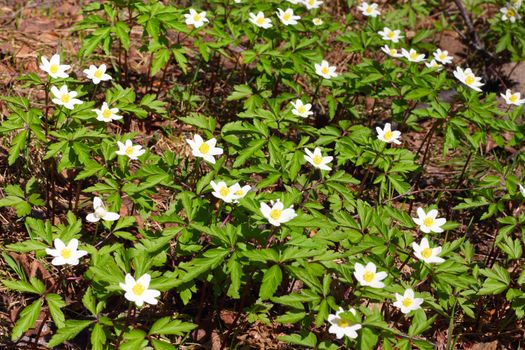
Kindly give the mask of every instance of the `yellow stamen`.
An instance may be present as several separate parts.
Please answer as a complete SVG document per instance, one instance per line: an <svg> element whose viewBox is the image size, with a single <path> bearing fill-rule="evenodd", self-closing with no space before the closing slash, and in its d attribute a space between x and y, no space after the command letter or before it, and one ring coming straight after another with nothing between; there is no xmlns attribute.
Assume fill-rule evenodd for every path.
<svg viewBox="0 0 525 350"><path fill-rule="evenodd" d="M320 165L322 163L323 159L323 157L319 155L315 155L313 158L313 163L316 165Z"/></svg>
<svg viewBox="0 0 525 350"><path fill-rule="evenodd" d="M265 21L265 18L263 17L258 17L256 21L258 23L256 24L263 25Z"/></svg>
<svg viewBox="0 0 525 350"><path fill-rule="evenodd" d="M239 196L239 197L244 196L244 191L242 190L236 190L238 191L234 192L234 195Z"/></svg>
<svg viewBox="0 0 525 350"><path fill-rule="evenodd" d="M327 67L323 67L322 66L321 71L324 75L328 75L329 73L329 68Z"/></svg>
<svg viewBox="0 0 525 350"><path fill-rule="evenodd" d="M417 59L418 55L418 54L417 52L414 52L410 53L410 58L413 60Z"/></svg>
<svg viewBox="0 0 525 350"><path fill-rule="evenodd" d="M507 10L507 17L514 17L516 16L516 12L513 10L515 9L509 8Z"/></svg>
<svg viewBox="0 0 525 350"><path fill-rule="evenodd" d="M395 33L392 31L390 31L387 35L388 38L393 39L395 37Z"/></svg>
<svg viewBox="0 0 525 350"><path fill-rule="evenodd" d="M363 275L363 279L367 282L369 283L372 282L375 276L375 273L370 271L365 271L365 273Z"/></svg>
<svg viewBox="0 0 525 350"><path fill-rule="evenodd" d="M59 68L58 65L54 64L52 64L49 68L50 72L54 74L56 74L57 73Z"/></svg>
<svg viewBox="0 0 525 350"><path fill-rule="evenodd" d="M201 15L199 14L195 14L193 18L195 22L199 22L201 19Z"/></svg>
<svg viewBox="0 0 525 350"><path fill-rule="evenodd" d="M407 308L411 306L413 303L413 299L406 297L408 298L404 298L402 302L403 306L407 307Z"/></svg>
<svg viewBox="0 0 525 350"><path fill-rule="evenodd" d="M199 148L199 151L203 154L207 154L209 152L210 148L210 147L205 141L204 144L203 142Z"/></svg>
<svg viewBox="0 0 525 350"><path fill-rule="evenodd" d="M228 196L230 192L230 189L229 188L224 186L225 187L221 187L221 189L219 191L220 195L224 197Z"/></svg>
<svg viewBox="0 0 525 350"><path fill-rule="evenodd" d="M102 77L103 73L100 69L97 69L94 74L95 77L99 79Z"/></svg>
<svg viewBox="0 0 525 350"><path fill-rule="evenodd" d="M426 259L430 258L432 255L432 249L427 247L428 248L423 249L421 252L421 256L422 256Z"/></svg>
<svg viewBox="0 0 525 350"><path fill-rule="evenodd" d="M64 103L68 103L71 99L70 95L68 94L62 94L61 97L61 101Z"/></svg>
<svg viewBox="0 0 525 350"><path fill-rule="evenodd" d="M514 94L510 96L509 99L510 102L514 103L518 101L518 98L516 94Z"/></svg>
<svg viewBox="0 0 525 350"><path fill-rule="evenodd" d="M370 14L373 12L373 8L372 7L368 7L366 11L369 15Z"/></svg>
<svg viewBox="0 0 525 350"><path fill-rule="evenodd" d="M282 213L282 210L276 209L272 209L270 213L270 217L275 220L277 220L281 217Z"/></svg>
<svg viewBox="0 0 525 350"><path fill-rule="evenodd" d="M71 250L67 248L63 248L60 253L60 254L64 259L68 259L72 256L72 252Z"/></svg>
<svg viewBox="0 0 525 350"><path fill-rule="evenodd" d="M143 285L139 283L137 283L133 286L132 291L133 293L138 296L142 295L144 293L145 289Z"/></svg>
<svg viewBox="0 0 525 350"><path fill-rule="evenodd" d="M111 118L112 114L112 113L110 109L104 109L102 113L102 116L106 119L107 119Z"/></svg>
<svg viewBox="0 0 525 350"><path fill-rule="evenodd" d="M423 221L424 226L429 227L431 227L434 223L434 219L430 217L426 217Z"/></svg>
<svg viewBox="0 0 525 350"><path fill-rule="evenodd" d="M391 131L387 131L386 133L385 131L383 138L386 140L391 140L393 136L393 132Z"/></svg>
<svg viewBox="0 0 525 350"><path fill-rule="evenodd" d="M337 322L337 325L342 328L346 328L350 326L350 324L347 320L341 319L340 318Z"/></svg>
<svg viewBox="0 0 525 350"><path fill-rule="evenodd" d="M134 152L134 150L132 146L130 146L126 148L125 153L128 155L132 155Z"/></svg>
<svg viewBox="0 0 525 350"><path fill-rule="evenodd" d="M283 18L285 21L289 21L291 17L291 13L290 12L286 12L285 14L284 12Z"/></svg>
<svg viewBox="0 0 525 350"><path fill-rule="evenodd" d="M391 56L392 55L393 56L397 54L397 50L395 49L390 49L389 51Z"/></svg>
<svg viewBox="0 0 525 350"><path fill-rule="evenodd" d="M305 106L302 105L298 107L297 110L299 114L303 114L307 111L306 110Z"/></svg>
<svg viewBox="0 0 525 350"><path fill-rule="evenodd" d="M472 85L475 81L475 79L473 75L467 75L469 76L465 77L465 84L468 85Z"/></svg>

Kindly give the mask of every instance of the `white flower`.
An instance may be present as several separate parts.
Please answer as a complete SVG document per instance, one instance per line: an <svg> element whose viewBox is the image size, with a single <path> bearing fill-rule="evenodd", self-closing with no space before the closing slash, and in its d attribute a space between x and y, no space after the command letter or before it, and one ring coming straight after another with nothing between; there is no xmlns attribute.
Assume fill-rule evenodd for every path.
<svg viewBox="0 0 525 350"><path fill-rule="evenodd" d="M235 3L241 3L241 0L235 0Z"/></svg>
<svg viewBox="0 0 525 350"><path fill-rule="evenodd" d="M329 333L335 334L337 339L341 339L344 336L354 339L358 337L357 331L363 327L359 324L353 324L348 320L345 319L340 316L341 313L346 312L341 308L334 314L329 314L328 321L331 325L329 329ZM351 308L349 310L353 315L357 315L355 309Z"/></svg>
<svg viewBox="0 0 525 350"><path fill-rule="evenodd" d="M525 197L525 187L520 184L519 183L519 187L520 193L523 194L521 195Z"/></svg>
<svg viewBox="0 0 525 350"><path fill-rule="evenodd" d="M323 157L321 150L319 147L315 147L313 154L308 148L305 148L305 151L306 155L304 155L304 159L314 166L314 167L318 168L322 170L331 170L331 168L327 164L331 162L334 158L331 156Z"/></svg>
<svg viewBox="0 0 525 350"><path fill-rule="evenodd" d="M381 35L383 40L388 40L393 42L396 43L403 37L400 30L392 30L388 27L384 27L383 31L379 31L378 34Z"/></svg>
<svg viewBox="0 0 525 350"><path fill-rule="evenodd" d="M118 220L121 216L117 213L107 211L100 197L94 197L93 202L93 208L94 212L90 213L86 216L86 220L93 223L97 222L102 219L106 221L114 221Z"/></svg>
<svg viewBox="0 0 525 350"><path fill-rule="evenodd" d="M386 285L381 281L387 277L387 273L383 271L381 272L376 272L376 265L370 261L365 267L361 263L356 263L354 267L355 271L354 272L354 276L357 280L362 286L369 286L373 288L382 288Z"/></svg>
<svg viewBox="0 0 525 350"><path fill-rule="evenodd" d="M139 156L143 155L145 152L141 145L133 145L132 141L128 139L123 143L117 140L117 144L119 149L116 153L118 155L123 155L127 156L132 160L137 160Z"/></svg>
<svg viewBox="0 0 525 350"><path fill-rule="evenodd" d="M309 10L319 8L323 3L323 1L321 0L304 0L303 2L307 9Z"/></svg>
<svg viewBox="0 0 525 350"><path fill-rule="evenodd" d="M442 70L443 68L443 66L434 59L433 59L429 62L425 62L425 64L428 68L432 68L437 70L438 71Z"/></svg>
<svg viewBox="0 0 525 350"><path fill-rule="evenodd" d="M46 248L46 253L54 257L51 263L56 266L67 264L74 265L78 265L80 258L88 254L87 251L81 250L77 250L79 241L76 239L71 239L66 246L63 241L58 238L54 239L54 245L55 249Z"/></svg>
<svg viewBox="0 0 525 350"><path fill-rule="evenodd" d="M293 4L299 4L303 2L303 0L286 0L289 2Z"/></svg>
<svg viewBox="0 0 525 350"><path fill-rule="evenodd" d="M53 78L65 78L70 77L65 71L72 67L69 65L60 65L60 55L55 53L48 62L47 58L44 56L41 57L41 64L39 68L44 71L48 74Z"/></svg>
<svg viewBox="0 0 525 350"><path fill-rule="evenodd" d="M481 83L481 78L475 76L470 68L466 68L464 71L459 65L453 73L456 78L464 84L476 91L481 91L480 87L484 85L485 84Z"/></svg>
<svg viewBox="0 0 525 350"><path fill-rule="evenodd" d="M380 49L388 55L392 57L396 57L397 58L402 57L404 56L400 53L399 53L397 49L393 48L390 48L387 44Z"/></svg>
<svg viewBox="0 0 525 350"><path fill-rule="evenodd" d="M362 2L360 6L357 7L362 13L365 16L375 17L379 15L380 15L380 11L378 9L378 5L377 3L373 3L369 5L367 2Z"/></svg>
<svg viewBox="0 0 525 350"><path fill-rule="evenodd" d="M520 92L512 93L510 89L507 89L505 94L500 94L504 99L506 103L506 104L519 106L525 103L525 99L519 99L521 98L521 94Z"/></svg>
<svg viewBox="0 0 525 350"><path fill-rule="evenodd" d="M210 184L214 191L212 195L219 199L222 199L224 202L229 203L233 202L236 198L234 192L226 183L222 181L218 183L211 181Z"/></svg>
<svg viewBox="0 0 525 350"><path fill-rule="evenodd" d="M446 218L437 218L438 212L436 209L430 210L427 214L422 208L418 208L417 211L418 218L413 218L415 223L420 226L420 230L425 233L435 232L436 233L440 233L444 231L441 227L446 223Z"/></svg>
<svg viewBox="0 0 525 350"><path fill-rule="evenodd" d="M81 100L74 98L79 94L75 91L68 91L67 85L63 85L59 90L56 86L51 86L51 93L56 97L52 99L52 103L63 106L68 109L73 110L75 105L84 103Z"/></svg>
<svg viewBox="0 0 525 350"><path fill-rule="evenodd" d="M410 311L419 309L421 305L424 301L422 298L416 298L412 289L409 288L404 291L404 295L401 295L395 292L396 301L392 304L399 308L403 314L408 314Z"/></svg>
<svg viewBox="0 0 525 350"><path fill-rule="evenodd" d="M447 51L446 50L442 51L442 50L438 48L433 54L435 60L443 64L448 64L452 62L453 58L453 56L449 56Z"/></svg>
<svg viewBox="0 0 525 350"><path fill-rule="evenodd" d="M284 25L294 25L298 23L297 20L299 20L301 17L297 15L294 15L293 9L289 8L285 11L281 10L283 9L278 8L277 16Z"/></svg>
<svg viewBox="0 0 525 350"><path fill-rule="evenodd" d="M262 214L272 225L276 226L280 226L281 223L285 223L291 220L297 216L294 209L293 210L293 205L286 209L284 209L284 205L278 198L276 202L272 201L270 203L272 207L268 206L266 203L262 202L260 204L260 210Z"/></svg>
<svg viewBox="0 0 525 350"><path fill-rule="evenodd" d="M321 64L316 64L314 65L316 74L320 75L321 76L326 79L329 79L333 77L337 77L338 74L335 72L336 68L335 66L330 66L327 60L322 60Z"/></svg>
<svg viewBox="0 0 525 350"><path fill-rule="evenodd" d="M294 115L306 118L311 115L313 115L313 113L311 110L312 106L310 103L304 104L303 104L302 100L298 99L294 102L296 103L292 102L291 103L293 107L292 112Z"/></svg>
<svg viewBox="0 0 525 350"><path fill-rule="evenodd" d="M223 149L215 147L217 139L213 138L205 142L199 134L195 134L193 140L189 139L185 139L190 146L192 150L192 154L196 157L200 157L209 162L215 165L215 160L214 156L223 154Z"/></svg>
<svg viewBox="0 0 525 350"><path fill-rule="evenodd" d="M323 24L324 23L323 20L317 17L312 19L312 22L315 26L319 26Z"/></svg>
<svg viewBox="0 0 525 350"><path fill-rule="evenodd" d="M509 20L511 23L515 23L516 19L518 19L521 17L517 11L513 6L507 6L509 7L504 7L500 9L500 11L503 15L502 16L502 20L505 21Z"/></svg>
<svg viewBox="0 0 525 350"><path fill-rule="evenodd" d="M185 23L188 25L192 25L196 28L198 28L202 27L205 23L210 21L206 18L206 11L201 12L199 13L192 8L190 8L189 13L190 14L184 14L185 19L186 17Z"/></svg>
<svg viewBox="0 0 525 350"><path fill-rule="evenodd" d="M94 65L90 65L88 69L83 70L83 72L87 77L89 79L95 84L99 84L102 81L107 81L112 79L113 78L109 75L105 73L107 68L105 64L101 64L98 68Z"/></svg>
<svg viewBox="0 0 525 350"><path fill-rule="evenodd" d="M103 102L102 108L98 109L91 110L97 114L97 120L106 122L110 122L114 120L119 120L123 118L122 116L116 114L119 110L116 108L109 108L108 104L105 102Z"/></svg>
<svg viewBox="0 0 525 350"><path fill-rule="evenodd" d="M154 305L155 305L159 302L156 298L160 296L160 291L152 289L148 289L151 280L151 276L147 273L143 275L136 281L128 272L125 277L125 283L119 283L120 287L126 292L124 296L128 300L135 303L140 308L145 302Z"/></svg>
<svg viewBox="0 0 525 350"><path fill-rule="evenodd" d="M396 130L394 131L391 130L391 124L389 123L385 123L385 125L383 129L379 128L381 127L376 127L376 130L378 134L378 139L384 142L389 143L402 144L399 140L400 136L401 136L401 132Z"/></svg>
<svg viewBox="0 0 525 350"><path fill-rule="evenodd" d="M260 11L256 15L253 13L249 13L250 18L250 22L257 26L262 28L267 29L272 27L272 22L270 18L265 18L264 13Z"/></svg>
<svg viewBox="0 0 525 350"><path fill-rule="evenodd" d="M414 254L418 259L423 261L427 263L434 263L439 264L444 262L445 260L438 256L441 252L442 248L440 246L432 248L430 248L429 243L427 238L423 238L419 245L415 242L411 243L414 250Z"/></svg>
<svg viewBox="0 0 525 350"><path fill-rule="evenodd" d="M401 51L402 51L402 55L406 58L411 62L420 62L425 60L425 54L418 54L416 50L412 49L411 49L408 51L403 48Z"/></svg>
<svg viewBox="0 0 525 350"><path fill-rule="evenodd" d="M516 9L519 9L521 7L523 0L510 0L510 4Z"/></svg>
<svg viewBox="0 0 525 350"><path fill-rule="evenodd" d="M244 198L249 191L251 190L251 186L247 185L241 187L239 183L235 183L235 184L229 187L235 198L233 201L234 203L238 203L238 200Z"/></svg>

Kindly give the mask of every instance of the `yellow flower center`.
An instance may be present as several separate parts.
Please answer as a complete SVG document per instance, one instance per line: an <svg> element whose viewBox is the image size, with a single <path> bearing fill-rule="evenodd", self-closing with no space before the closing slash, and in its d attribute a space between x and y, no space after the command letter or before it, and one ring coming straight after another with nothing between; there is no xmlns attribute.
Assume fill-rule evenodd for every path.
<svg viewBox="0 0 525 350"><path fill-rule="evenodd" d="M68 259L71 258L72 255L72 251L71 250L67 248L63 248L60 253L60 254L64 259Z"/></svg>
<svg viewBox="0 0 525 350"><path fill-rule="evenodd" d="M426 248L421 251L421 255L426 259L430 258L432 255L432 249L427 247L428 248Z"/></svg>
<svg viewBox="0 0 525 350"><path fill-rule="evenodd" d="M424 226L429 227L431 227L434 223L434 219L430 217L426 217L423 221Z"/></svg>
<svg viewBox="0 0 525 350"><path fill-rule="evenodd" d="M442 52L439 56L440 60L442 60L442 61L446 59L447 56L443 53Z"/></svg>
<svg viewBox="0 0 525 350"><path fill-rule="evenodd" d="M103 73L100 69L97 69L94 74L95 77L99 79L102 77Z"/></svg>
<svg viewBox="0 0 525 350"><path fill-rule="evenodd" d="M54 64L52 64L49 68L50 72L54 74L57 73L59 68L58 65Z"/></svg>
<svg viewBox="0 0 525 350"><path fill-rule="evenodd" d="M300 113L298 114L303 114L307 111L306 110L305 106L302 105L298 107L297 110Z"/></svg>
<svg viewBox="0 0 525 350"><path fill-rule="evenodd" d="M375 273L370 271L365 271L365 273L363 275L363 279L367 282L369 283L372 282L375 276Z"/></svg>
<svg viewBox="0 0 525 350"><path fill-rule="evenodd" d="M410 58L413 60L417 59L418 55L418 54L417 52L414 52L410 53Z"/></svg>
<svg viewBox="0 0 525 350"><path fill-rule="evenodd" d="M384 133L384 136L383 136L385 140L391 140L393 136L393 132L392 131L388 131Z"/></svg>
<svg viewBox="0 0 525 350"><path fill-rule="evenodd" d="M413 300L414 299L406 297L408 298L404 298L402 302L403 306L407 307L407 308L411 306L413 304Z"/></svg>
<svg viewBox="0 0 525 350"><path fill-rule="evenodd" d="M64 103L68 103L71 99L70 95L68 94L62 94L61 97L61 101Z"/></svg>
<svg viewBox="0 0 525 350"><path fill-rule="evenodd" d="M509 97L509 101L514 103L517 102L518 98L516 94L514 94Z"/></svg>
<svg viewBox="0 0 525 350"><path fill-rule="evenodd" d="M319 155L315 155L313 158L313 163L316 165L320 165L322 163L323 159L323 157Z"/></svg>
<svg viewBox="0 0 525 350"><path fill-rule="evenodd" d="M236 190L238 191L234 192L234 195L239 196L239 197L244 196L244 191L242 190Z"/></svg>
<svg viewBox="0 0 525 350"><path fill-rule="evenodd" d="M199 22L201 19L201 15L199 14L195 14L193 18L195 22Z"/></svg>
<svg viewBox="0 0 525 350"><path fill-rule="evenodd" d="M475 81L475 79L473 75L467 75L469 76L465 77L465 84L468 85L472 85Z"/></svg>
<svg viewBox="0 0 525 350"><path fill-rule="evenodd" d="M256 24L263 25L265 21L265 18L263 17L258 17L256 21L258 23Z"/></svg>
<svg viewBox="0 0 525 350"><path fill-rule="evenodd" d="M270 217L275 220L277 220L281 217L282 213L282 210L276 209L272 209L270 213Z"/></svg>
<svg viewBox="0 0 525 350"><path fill-rule="evenodd" d="M346 320L342 319L340 319L337 321L337 325L341 328L346 328L350 326L350 322Z"/></svg>
<svg viewBox="0 0 525 350"><path fill-rule="evenodd" d="M315 4L315 0L308 0L308 4L312 6Z"/></svg>
<svg viewBox="0 0 525 350"><path fill-rule="evenodd" d="M391 56L392 55L393 56L397 54L397 50L395 49L390 49L389 51Z"/></svg>
<svg viewBox="0 0 525 350"><path fill-rule="evenodd" d="M372 7L368 7L366 11L369 15L370 14L373 12L373 8Z"/></svg>
<svg viewBox="0 0 525 350"><path fill-rule="evenodd" d="M286 12L283 16L283 18L285 21L289 21L291 17L291 13L290 12Z"/></svg>
<svg viewBox="0 0 525 350"><path fill-rule="evenodd" d="M205 142L200 145L199 150L202 154L207 154L209 152L210 148L210 146Z"/></svg>
<svg viewBox="0 0 525 350"><path fill-rule="evenodd" d="M111 118L112 114L111 110L109 109L105 109L104 111L103 109L102 116L106 119L107 119Z"/></svg>
<svg viewBox="0 0 525 350"><path fill-rule="evenodd" d="M326 67L323 67L321 68L321 72L326 75L330 74L329 73L329 68L325 66Z"/></svg>
<svg viewBox="0 0 525 350"><path fill-rule="evenodd" d="M515 9L509 8L507 10L507 17L515 17L516 13L514 10Z"/></svg>
<svg viewBox="0 0 525 350"><path fill-rule="evenodd" d="M219 190L220 195L224 197L228 196L230 192L230 189L228 187L224 186Z"/></svg>
<svg viewBox="0 0 525 350"><path fill-rule="evenodd" d="M138 296L142 295L144 293L145 289L143 285L139 283L137 283L133 286L132 291L133 293Z"/></svg>
<svg viewBox="0 0 525 350"><path fill-rule="evenodd" d="M395 37L395 33L392 31L390 31L387 35L388 38L393 39Z"/></svg>
<svg viewBox="0 0 525 350"><path fill-rule="evenodd" d="M134 152L133 148L134 147L130 146L126 148L125 152L128 156L133 154Z"/></svg>

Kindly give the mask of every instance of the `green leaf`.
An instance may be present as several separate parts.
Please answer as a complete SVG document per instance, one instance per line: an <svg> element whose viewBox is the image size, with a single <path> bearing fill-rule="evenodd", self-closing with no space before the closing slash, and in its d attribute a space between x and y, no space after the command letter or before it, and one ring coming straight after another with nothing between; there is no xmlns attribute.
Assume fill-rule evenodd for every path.
<svg viewBox="0 0 525 350"><path fill-rule="evenodd" d="M153 76L159 72L159 71L165 67L169 60L171 55L171 53L169 49L163 47L154 53L153 60L151 71L151 76Z"/></svg>
<svg viewBox="0 0 525 350"><path fill-rule="evenodd" d="M183 322L179 320L171 320L171 317L167 316L169 317L164 317L157 320L152 326L149 333L151 335L155 334L168 335L177 335L181 336L191 331L197 327L197 325L192 323L187 322Z"/></svg>
<svg viewBox="0 0 525 350"><path fill-rule="evenodd" d="M106 344L107 338L104 329L103 325L99 323L96 323L91 331L91 335L90 339L92 347L92 350L100 350L104 349L104 344Z"/></svg>
<svg viewBox="0 0 525 350"><path fill-rule="evenodd" d="M19 157L21 149L24 147L28 133L28 131L26 130L22 130L13 138L12 142L11 149L9 150L8 165L13 165Z"/></svg>
<svg viewBox="0 0 525 350"><path fill-rule="evenodd" d="M252 89L247 85L235 85L234 88L234 92L227 98L227 102L228 101L238 100L246 98L252 95Z"/></svg>
<svg viewBox="0 0 525 350"><path fill-rule="evenodd" d="M314 333L310 332L307 336L303 337L299 334L295 334L280 336L277 338L280 340L291 344L304 346L307 347L314 348L317 344L317 338Z"/></svg>
<svg viewBox="0 0 525 350"><path fill-rule="evenodd" d="M113 30L116 35L120 41L122 45L123 48L127 51L129 50L130 44L130 40L129 35L130 29L129 27L126 23L118 21L113 28Z"/></svg>
<svg viewBox="0 0 525 350"><path fill-rule="evenodd" d="M264 300L272 297L277 289L281 283L283 278L282 271L278 265L274 265L266 270L263 276L262 284L259 293L259 297Z"/></svg>
<svg viewBox="0 0 525 350"><path fill-rule="evenodd" d="M22 310L22 311L12 330L11 336L11 340L14 341L20 337L29 329L33 327L37 320L40 314L42 306L42 299L37 299L31 304Z"/></svg>
<svg viewBox="0 0 525 350"><path fill-rule="evenodd" d="M65 326L65 318L64 314L62 310L66 305L66 304L60 295L52 293L46 295L46 299L49 310L52 318L57 328L61 328Z"/></svg>
<svg viewBox="0 0 525 350"><path fill-rule="evenodd" d="M32 293L40 295L44 291L41 291L36 287L27 281L19 280L2 280L1 283L9 289L14 290L21 292L25 292Z"/></svg>
<svg viewBox="0 0 525 350"><path fill-rule="evenodd" d="M93 322L89 320L67 320L64 327L58 329L57 333L55 333L48 343L48 347L52 348L68 340L75 338L80 332L91 324Z"/></svg>

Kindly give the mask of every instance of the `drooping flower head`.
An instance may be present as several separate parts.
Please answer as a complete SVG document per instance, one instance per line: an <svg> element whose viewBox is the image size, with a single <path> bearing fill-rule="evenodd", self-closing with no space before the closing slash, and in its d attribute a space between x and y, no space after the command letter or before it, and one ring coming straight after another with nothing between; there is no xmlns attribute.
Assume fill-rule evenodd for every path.
<svg viewBox="0 0 525 350"><path fill-rule="evenodd" d="M153 289L149 289L149 285L151 280L151 276L146 273L136 280L128 273L125 277L125 283L119 283L120 287L126 292L124 296L128 300L135 303L138 307L142 307L144 303L155 305L159 302L156 298L160 296L160 291Z"/></svg>
<svg viewBox="0 0 525 350"><path fill-rule="evenodd" d="M54 257L51 263L56 266L59 266L67 264L72 265L78 265L80 258L88 254L87 251L81 250L77 250L79 243L77 239L71 239L66 246L61 239L57 238L54 241L54 249L46 248L46 253Z"/></svg>

